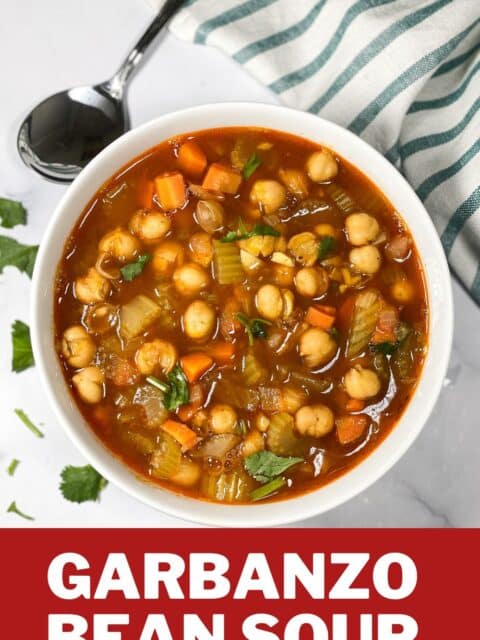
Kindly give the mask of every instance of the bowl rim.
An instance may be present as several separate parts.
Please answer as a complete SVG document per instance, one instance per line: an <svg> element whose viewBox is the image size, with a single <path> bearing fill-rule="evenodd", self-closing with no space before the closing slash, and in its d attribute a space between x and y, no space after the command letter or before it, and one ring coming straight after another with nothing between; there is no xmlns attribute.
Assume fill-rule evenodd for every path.
<svg viewBox="0 0 480 640"><path fill-rule="evenodd" d="M343 127L312 114L283 106L251 102L223 102L192 107L162 115L128 132L113 142L90 162L63 194L48 225L41 242L32 279L31 315L31 337L35 360L45 392L57 418L67 434L86 459L107 479L138 500L170 516L204 525L236 527L285 525L322 514L356 496L375 482L393 466L413 443L429 417L441 390L449 359L453 335L453 310L451 282L447 263L440 240L426 209L404 177L377 151L366 142ZM401 417L391 431L368 456L351 469L326 485L289 499L252 505L224 505L187 497L148 483L112 454L87 425L73 400L56 393L55 386L67 388L54 347L53 334L53 280L46 286L44 272L51 272L52 255L56 255L54 273L69 233L103 181L95 187L91 186L97 171L112 161L115 167L108 171L111 177L140 154L132 151L128 162L115 162L118 152L163 128L173 127L170 133L146 146L141 154L168 138L178 134L226 126L259 126L310 139L309 135L302 135L302 129L320 131L319 137L338 139L342 144L324 143L345 158L382 190L389 201L404 198L418 215L418 227L428 239L426 254L418 249L425 277L429 308L429 347L418 385ZM347 143L379 170L378 178L373 178L368 168L339 150ZM69 219L68 231L61 242L57 241L55 232L63 217ZM184 128L179 123L196 119L211 122L208 126ZM400 433L399 426L408 421L413 403L417 419ZM291 125L249 124L257 118L266 122L282 119ZM83 207L67 214L75 198L85 201ZM441 307L432 319L433 303L438 297ZM400 210L400 215L417 223L412 214ZM224 120L233 121L239 119L237 124L223 124ZM406 221L410 231L413 222ZM417 236L412 233L418 248Z"/></svg>

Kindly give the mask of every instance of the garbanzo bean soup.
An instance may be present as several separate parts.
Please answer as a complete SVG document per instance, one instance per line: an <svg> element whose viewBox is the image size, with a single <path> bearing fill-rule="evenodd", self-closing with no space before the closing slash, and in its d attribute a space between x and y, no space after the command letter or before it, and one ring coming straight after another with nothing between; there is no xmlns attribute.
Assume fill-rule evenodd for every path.
<svg viewBox="0 0 480 640"><path fill-rule="evenodd" d="M406 225L382 194L359 172L333 152L305 140L271 130L230 128L203 131L165 141L123 169L97 193L69 238L56 276L56 344L67 382L84 417L110 450L142 475L171 489L218 502L243 503L287 497L317 488L354 466L380 442L399 418L415 388L425 355L428 317L426 294L419 257Z"/></svg>

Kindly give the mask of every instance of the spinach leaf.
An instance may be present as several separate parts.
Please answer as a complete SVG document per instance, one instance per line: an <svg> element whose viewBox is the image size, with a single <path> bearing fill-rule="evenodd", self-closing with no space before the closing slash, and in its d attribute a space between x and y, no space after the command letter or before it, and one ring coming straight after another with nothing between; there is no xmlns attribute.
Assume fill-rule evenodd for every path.
<svg viewBox="0 0 480 640"><path fill-rule="evenodd" d="M262 163L261 159L256 152L250 156L245 165L243 169L243 173L244 177L248 180Z"/></svg>
<svg viewBox="0 0 480 640"><path fill-rule="evenodd" d="M246 457L244 461L244 465L247 472L256 480L262 484L269 482L286 471L291 467L296 464L303 461L303 458L293 457L280 457L269 451L263 450Z"/></svg>

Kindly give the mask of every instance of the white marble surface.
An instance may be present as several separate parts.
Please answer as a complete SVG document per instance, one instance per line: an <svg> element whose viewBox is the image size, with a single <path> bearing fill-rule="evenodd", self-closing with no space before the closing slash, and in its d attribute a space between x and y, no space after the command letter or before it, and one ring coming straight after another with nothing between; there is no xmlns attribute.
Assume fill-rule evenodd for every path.
<svg viewBox="0 0 480 640"><path fill-rule="evenodd" d="M69 3L62 0L3 0L0 27L0 58L3 62L0 107L0 194L23 200L29 211L29 225L6 232L25 242L40 243L46 222L65 188L44 181L22 166L15 149L15 136L21 118L38 99L71 85L101 81L110 75L128 47L150 18L151 11L142 0L78 0ZM454 282L455 336L448 377L435 411L414 446L391 471L367 491L337 509L301 524L305 526L349 527L353 526L450 527L480 526L480 424L479 419L480 363L480 311ZM10 324L16 319L28 320L29 278L8 267L0 279L0 526L190 526L140 504L110 484L99 503L76 505L64 501L58 490L60 470L67 464L81 464L85 462L61 430L44 398L35 368L18 375L10 373ZM223 55L213 49L184 44L167 35L132 82L129 100L134 126L165 112L195 104L227 100L275 101L274 97ZM20 424L12 411L17 407L22 407L33 420L44 425L45 439L38 440ZM14 498L19 507L37 518L30 524L5 511ZM13 479L4 472L13 456L22 460Z"/></svg>

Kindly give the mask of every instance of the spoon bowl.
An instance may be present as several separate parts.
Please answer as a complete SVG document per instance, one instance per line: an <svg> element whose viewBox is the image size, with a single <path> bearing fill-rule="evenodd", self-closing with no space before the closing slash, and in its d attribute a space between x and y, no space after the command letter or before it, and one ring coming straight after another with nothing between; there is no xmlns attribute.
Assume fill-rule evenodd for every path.
<svg viewBox="0 0 480 640"><path fill-rule="evenodd" d="M71 182L93 157L130 128L130 121L127 107L121 98L111 93L109 82L93 86L78 87L54 94L42 102L29 114L20 127L17 143L18 150L25 164L46 178L61 182Z"/></svg>
<svg viewBox="0 0 480 640"><path fill-rule="evenodd" d="M129 79L150 44L172 16L181 8L186 0L166 0L154 19L124 61L117 72L109 81L92 86L76 87L53 95L39 103L24 120L19 130L17 141L17 147L20 155L25 164L47 179L62 183L71 182L90 161L96 155L130 128L130 120L125 99L125 89Z"/></svg>

